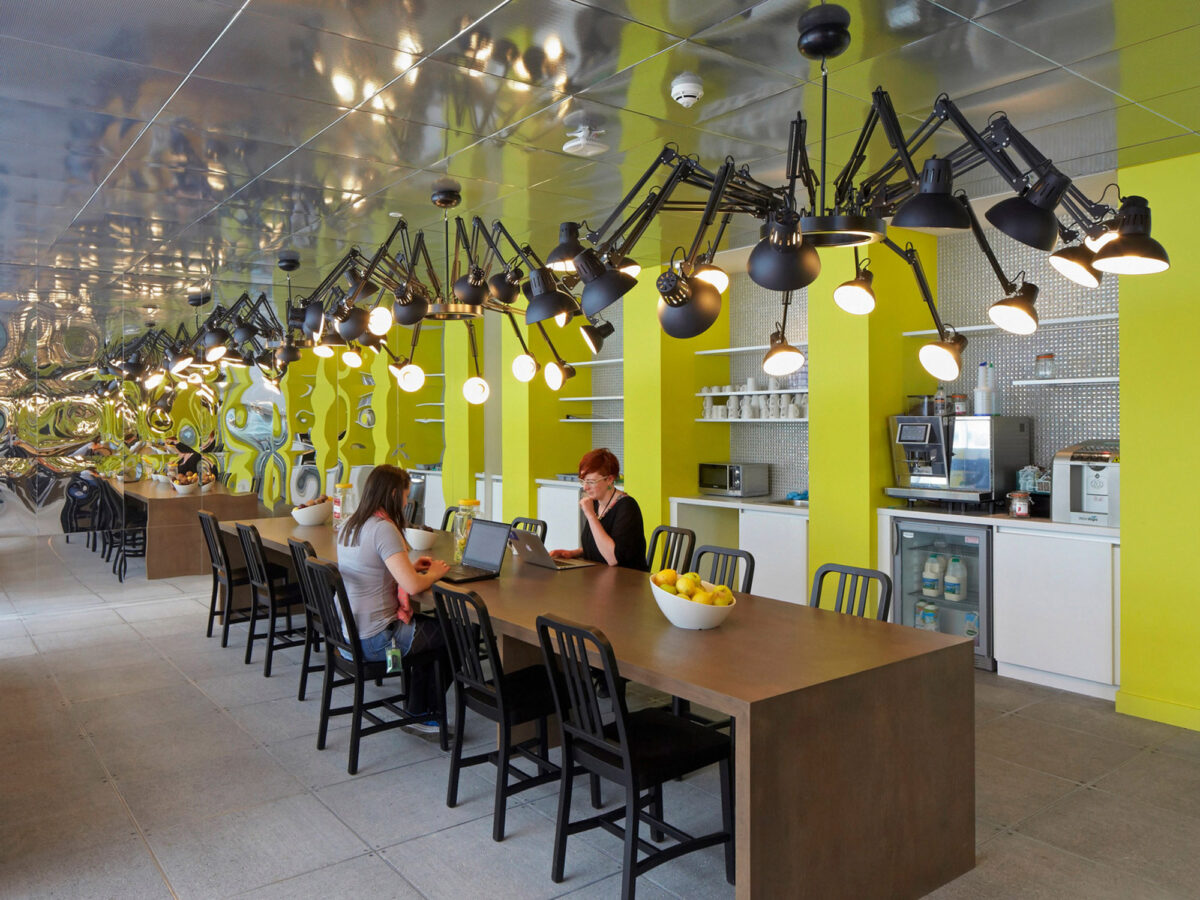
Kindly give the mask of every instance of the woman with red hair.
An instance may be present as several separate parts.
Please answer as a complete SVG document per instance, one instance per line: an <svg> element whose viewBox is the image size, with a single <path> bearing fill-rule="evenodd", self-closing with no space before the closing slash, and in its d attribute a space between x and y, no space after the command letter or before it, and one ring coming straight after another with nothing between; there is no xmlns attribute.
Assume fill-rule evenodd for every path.
<svg viewBox="0 0 1200 900"><path fill-rule="evenodd" d="M619 462L614 454L605 447L585 453L579 464L579 474L583 495L579 503L586 520L581 537L581 547L573 550L552 550L551 556L562 558L581 557L599 563L647 571L645 536L641 512L636 500L614 486L619 472Z"/></svg>

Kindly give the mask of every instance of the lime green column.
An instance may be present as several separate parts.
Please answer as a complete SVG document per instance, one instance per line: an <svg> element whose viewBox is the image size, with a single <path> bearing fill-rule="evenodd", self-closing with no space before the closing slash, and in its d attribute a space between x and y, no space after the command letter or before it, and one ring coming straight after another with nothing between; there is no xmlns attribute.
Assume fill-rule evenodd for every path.
<svg viewBox="0 0 1200 900"><path fill-rule="evenodd" d="M728 294L720 317L704 334L689 340L672 339L662 331L657 316L658 295L654 285L658 269L647 265L640 276L638 285L623 298L624 346L624 442L625 490L638 500L648 536L655 526L670 521L669 497L695 495L697 487L698 462L727 459L729 451L728 427L698 422L702 400L695 396L705 377L713 382L719 369L728 375L727 358L697 357L695 351L729 346Z"/></svg>
<svg viewBox="0 0 1200 900"><path fill-rule="evenodd" d="M460 499L474 497L475 473L483 469L483 420L482 407L467 403L462 392L465 381L474 374L467 328L462 322L448 322L442 334L443 360L445 377L444 404L444 420L445 445L442 481L444 498L447 505L457 505ZM477 343L482 355L482 340Z"/></svg>
<svg viewBox="0 0 1200 900"><path fill-rule="evenodd" d="M878 306L869 316L850 316L835 305L832 296L835 287L854 276L853 256L850 250L822 250L822 274L808 289L808 316L811 369L809 377L809 572L824 563L834 562L874 568L877 562L877 509L887 501L882 488L893 483L886 417L902 411L906 393L933 391L935 382L917 364L918 341L901 337L903 331L933 327L908 263L883 245L871 245L869 251ZM890 236L902 248L910 240L917 249L936 297L937 244L932 237L894 229Z"/></svg>
<svg viewBox="0 0 1200 900"><path fill-rule="evenodd" d="M1171 483L1194 471L1200 463L1200 422L1194 397L1198 376L1192 348L1200 331L1200 311L1195 286L1200 278L1200 262L1189 246L1196 229L1192 193L1181 187L1200 183L1200 154L1119 170L1122 192L1146 196L1152 205L1153 236L1163 244L1171 258L1171 269L1161 274L1120 277L1121 462L1120 688L1116 698L1116 711L1200 730L1200 617L1194 614L1189 564L1197 554L1195 493Z"/></svg>

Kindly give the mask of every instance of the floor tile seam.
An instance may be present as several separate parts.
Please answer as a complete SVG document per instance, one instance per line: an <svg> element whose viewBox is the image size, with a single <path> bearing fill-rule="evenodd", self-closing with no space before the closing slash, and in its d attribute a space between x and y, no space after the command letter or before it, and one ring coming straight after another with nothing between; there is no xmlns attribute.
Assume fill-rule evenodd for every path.
<svg viewBox="0 0 1200 900"><path fill-rule="evenodd" d="M1084 855L1046 839L1037 837L1024 832L1013 830L1006 830L1005 834L1018 835L1023 838L1093 865L1163 889L1171 893L1175 892L1174 886L1149 878L1125 868L1113 864L1106 859L1098 859Z"/></svg>
<svg viewBox="0 0 1200 900"><path fill-rule="evenodd" d="M382 861L389 868L423 900L432 900L429 896L422 891L406 877L404 873L388 858L384 854L383 850L373 850L371 854Z"/></svg>
<svg viewBox="0 0 1200 900"><path fill-rule="evenodd" d="M403 846L409 843L427 838L467 825L479 822L486 819L490 822L493 817L493 805L489 800L486 804L486 811L479 815L433 829L389 844L372 847L372 850L378 853L383 853ZM453 809L461 809L464 805L460 803ZM491 840L489 832L488 840ZM345 826L352 829L350 825Z"/></svg>
<svg viewBox="0 0 1200 900"><path fill-rule="evenodd" d="M1050 777L1070 785L1074 788L1086 786L1087 780L1074 779L1019 762L1014 761L1002 756L977 748L975 753L1018 768L1028 772Z"/></svg>
<svg viewBox="0 0 1200 900"><path fill-rule="evenodd" d="M1092 789L1087 783L1079 783L1069 791L1033 810L1011 823L1001 825L1005 832L1012 833L1021 833L1020 828L1033 819L1052 809L1065 803L1073 797Z"/></svg>
<svg viewBox="0 0 1200 900"><path fill-rule="evenodd" d="M103 596L88 588L84 585L85 590L80 593L89 593L96 597L103 609L115 611L120 615L119 610L148 604L183 599L197 599L193 597L183 595L114 601L105 600ZM0 620L14 617L22 619L42 616L57 615L94 611L97 604L93 603L32 612L17 612L0 616ZM124 624L134 624L128 622Z"/></svg>
<svg viewBox="0 0 1200 900"><path fill-rule="evenodd" d="M1093 781L1084 786L1089 789L1119 800L1132 801L1143 804L1161 812L1184 816L1186 818L1200 820L1200 812L1189 812L1177 808L1165 806L1138 794L1126 794L1107 789Z"/></svg>
<svg viewBox="0 0 1200 900"><path fill-rule="evenodd" d="M104 774L105 781L113 792L138 836L144 848L153 862L170 894L176 900L181 900L171 881L163 864L155 852L142 826L138 821L112 772L101 756L91 735L87 732L81 720L77 717L73 708L69 706L68 712ZM51 677L60 693L62 692L55 675L51 672Z"/></svg>
<svg viewBox="0 0 1200 900"><path fill-rule="evenodd" d="M1152 745L1148 744L1137 744L1082 729L1061 724L1057 722L1020 715L1020 711L1014 710L1011 715L1018 717L1027 722L1035 722L1076 734L1098 739L1121 745L1139 751L1147 749Z"/></svg>

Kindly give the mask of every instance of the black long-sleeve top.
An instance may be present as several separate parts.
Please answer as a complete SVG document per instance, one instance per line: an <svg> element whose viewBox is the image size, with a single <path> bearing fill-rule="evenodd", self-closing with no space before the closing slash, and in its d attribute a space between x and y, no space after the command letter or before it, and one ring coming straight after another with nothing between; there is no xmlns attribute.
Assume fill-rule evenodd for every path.
<svg viewBox="0 0 1200 900"><path fill-rule="evenodd" d="M645 535L641 511L636 501L631 496L625 495L611 505L600 519L601 525L613 540L617 565L647 572ZM603 564L608 564L599 550L592 534L590 524L585 523L581 536L581 545L583 558Z"/></svg>

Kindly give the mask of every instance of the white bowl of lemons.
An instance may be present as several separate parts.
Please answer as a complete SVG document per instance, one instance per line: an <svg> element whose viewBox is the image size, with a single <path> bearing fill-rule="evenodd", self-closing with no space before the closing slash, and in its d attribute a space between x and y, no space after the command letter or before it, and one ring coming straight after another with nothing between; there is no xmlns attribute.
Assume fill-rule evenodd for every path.
<svg viewBox="0 0 1200 900"><path fill-rule="evenodd" d="M319 498L302 504L292 509L291 513L294 520L301 526L316 526L321 525L328 521L332 513L333 504L331 499L325 498Z"/></svg>
<svg viewBox="0 0 1200 900"><path fill-rule="evenodd" d="M730 589L723 585L714 585L701 579L697 573L685 573L681 575L670 569L664 569L650 577L651 588L658 606L666 618L675 626L683 629L702 630L718 627L728 616L736 604L736 599Z"/></svg>

